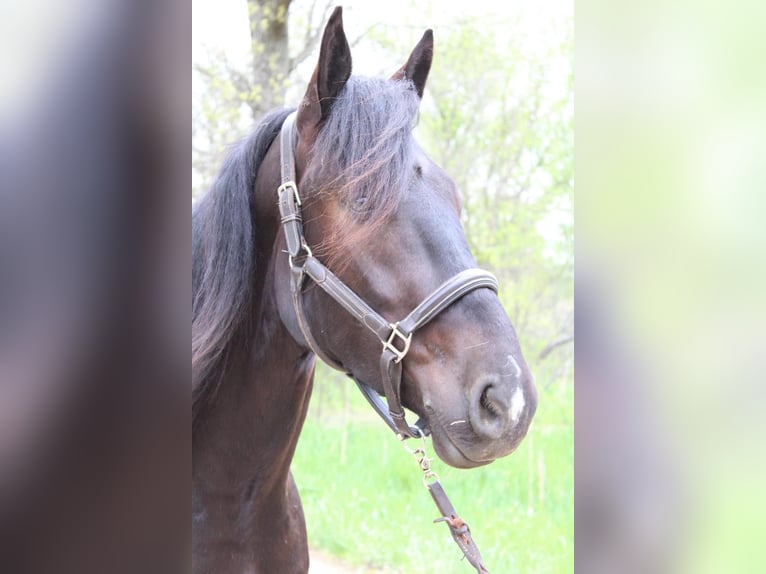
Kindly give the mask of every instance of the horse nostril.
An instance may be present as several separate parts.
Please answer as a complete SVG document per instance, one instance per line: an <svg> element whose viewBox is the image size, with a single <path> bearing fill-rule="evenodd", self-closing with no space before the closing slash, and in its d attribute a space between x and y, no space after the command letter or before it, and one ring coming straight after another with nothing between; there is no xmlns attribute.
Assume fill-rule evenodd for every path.
<svg viewBox="0 0 766 574"><path fill-rule="evenodd" d="M496 418L501 416L502 411L500 406L498 403L497 390L492 384L488 384L483 390L480 397L480 404L486 414L491 418Z"/></svg>
<svg viewBox="0 0 766 574"><path fill-rule="evenodd" d="M493 379L483 385L477 385L476 394L469 411L472 426L476 433L489 439L499 438L507 425L510 402L509 388Z"/></svg>

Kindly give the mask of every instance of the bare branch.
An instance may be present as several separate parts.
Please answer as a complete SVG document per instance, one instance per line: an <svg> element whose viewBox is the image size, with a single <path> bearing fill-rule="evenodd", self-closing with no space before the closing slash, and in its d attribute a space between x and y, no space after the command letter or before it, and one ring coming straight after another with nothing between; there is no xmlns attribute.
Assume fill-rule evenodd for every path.
<svg viewBox="0 0 766 574"><path fill-rule="evenodd" d="M357 46L361 41L367 37L372 30L380 26L380 24L372 24L365 29L362 33L358 35L350 42L350 46L353 48Z"/></svg>
<svg viewBox="0 0 766 574"><path fill-rule="evenodd" d="M325 1L323 5L322 13L318 26L314 26L314 13L318 2L314 0L311 5L305 29L303 45L294 57L289 58L288 63L288 75L292 73L296 68L310 56L319 43L323 30L322 23L326 21L333 6L333 1Z"/></svg>
<svg viewBox="0 0 766 574"><path fill-rule="evenodd" d="M546 346L538 355L538 360L542 360L546 358L551 352L557 348L565 345L569 343L574 341L574 334L570 334L553 341Z"/></svg>

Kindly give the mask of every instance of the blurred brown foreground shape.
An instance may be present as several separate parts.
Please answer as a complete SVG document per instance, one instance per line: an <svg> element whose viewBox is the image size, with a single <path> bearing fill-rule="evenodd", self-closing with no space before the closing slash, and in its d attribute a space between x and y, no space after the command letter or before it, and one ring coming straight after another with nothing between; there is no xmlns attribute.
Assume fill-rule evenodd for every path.
<svg viewBox="0 0 766 574"><path fill-rule="evenodd" d="M186 343L190 321L186 301L190 263L188 211L177 209L189 186L187 157L189 103L187 61L191 12L189 5L167 1L145 3L79 0L58 8L42 2L18 2L1 10L19 19L2 23L6 37L19 28L30 37L13 53L2 54L27 84L10 86L0 103L0 434L0 571L7 573L168 573L189 570L190 404Z"/></svg>

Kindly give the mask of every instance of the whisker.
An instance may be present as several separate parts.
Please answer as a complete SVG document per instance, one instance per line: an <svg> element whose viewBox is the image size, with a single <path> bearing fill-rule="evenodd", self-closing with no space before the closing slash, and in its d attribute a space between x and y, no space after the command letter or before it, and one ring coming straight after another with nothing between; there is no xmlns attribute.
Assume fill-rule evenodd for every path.
<svg viewBox="0 0 766 574"><path fill-rule="evenodd" d="M470 346L466 347L465 346L465 350L471 349L486 345L490 343L490 341L485 341L485 342Z"/></svg>
<svg viewBox="0 0 766 574"><path fill-rule="evenodd" d="M465 420L456 420L449 424L449 426L453 426L459 424L465 424L468 422Z"/></svg>

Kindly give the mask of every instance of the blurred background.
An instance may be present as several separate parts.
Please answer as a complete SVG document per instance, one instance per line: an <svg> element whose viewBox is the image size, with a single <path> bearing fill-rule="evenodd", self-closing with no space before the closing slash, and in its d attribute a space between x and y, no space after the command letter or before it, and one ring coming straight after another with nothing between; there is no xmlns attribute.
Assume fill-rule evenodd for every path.
<svg viewBox="0 0 766 574"><path fill-rule="evenodd" d="M577 1L576 114L577 231L576 568L577 572L766 572L766 554L759 536L766 511L763 440L766 435L763 328L765 321L766 263L766 77L763 64L766 6L761 2L700 3L651 1L635 2Z"/></svg>
<svg viewBox="0 0 766 574"><path fill-rule="evenodd" d="M0 1L0 571L19 573L174 573L189 561L190 433L187 345L190 322L187 297L190 262L188 206L189 74L187 57L191 14L175 0L139 3L116 0L78 0L56 4L43 0Z"/></svg>
<svg viewBox="0 0 766 574"><path fill-rule="evenodd" d="M531 432L516 453L483 469L460 471L435 463L446 489L472 529L490 570L497 572L561 573L573 570L573 271L573 18L571 1L563 0L518 3L408 2L396 0L384 4L344 1L344 25L352 47L355 74L388 77L400 67L427 27L435 30L435 55L415 135L428 154L458 182L464 198L464 228L479 265L498 275L503 302L513 322L540 391L539 408ZM443 526L432 524L436 510L421 482L417 466L347 378L320 365L307 421L293 467L306 512L310 544L361 572L465 572L469 569ZM195 0L193 6L192 190L194 199L206 191L229 145L243 136L264 113L275 107L298 105L315 65L321 33L335 1Z"/></svg>

